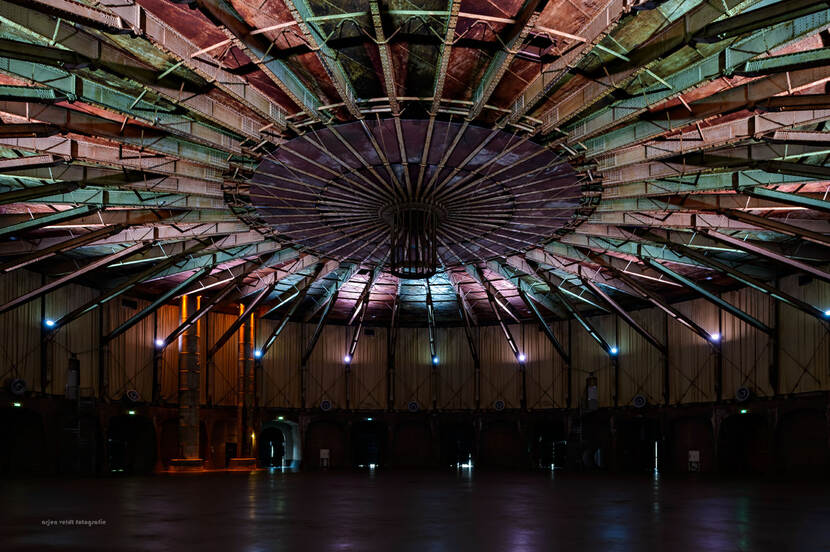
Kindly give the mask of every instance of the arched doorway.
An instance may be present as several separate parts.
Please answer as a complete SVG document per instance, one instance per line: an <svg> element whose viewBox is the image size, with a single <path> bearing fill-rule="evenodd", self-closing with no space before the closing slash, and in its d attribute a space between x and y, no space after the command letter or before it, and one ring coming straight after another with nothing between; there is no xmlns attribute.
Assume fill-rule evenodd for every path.
<svg viewBox="0 0 830 552"><path fill-rule="evenodd" d="M264 428L258 437L258 451L259 465L262 467L272 467L281 468L285 466L286 452L286 440L283 432L279 429L273 426Z"/></svg>
<svg viewBox="0 0 830 552"><path fill-rule="evenodd" d="M156 441L155 432L152 422L144 416L132 415L120 415L110 419L107 431L107 464L110 472L121 474L144 474L152 472L156 461Z"/></svg>

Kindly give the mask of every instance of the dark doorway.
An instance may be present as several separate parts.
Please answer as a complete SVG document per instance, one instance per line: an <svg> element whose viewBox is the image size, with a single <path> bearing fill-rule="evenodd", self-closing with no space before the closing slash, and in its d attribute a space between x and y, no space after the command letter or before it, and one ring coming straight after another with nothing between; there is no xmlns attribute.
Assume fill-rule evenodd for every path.
<svg viewBox="0 0 830 552"><path fill-rule="evenodd" d="M441 464L455 468L459 467L463 464L471 464L475 458L474 439L474 429L472 424L446 424L441 426Z"/></svg>
<svg viewBox="0 0 830 552"><path fill-rule="evenodd" d="M800 410L783 415L778 427L776 443L776 459L778 471L792 474L817 474L826 472L830 458L827 439L827 419L825 413L819 410Z"/></svg>
<svg viewBox="0 0 830 552"><path fill-rule="evenodd" d="M718 439L718 452L719 468L721 472L735 474L759 474L767 472L769 455L769 438L766 420L763 416L751 414L738 414L726 418L721 424Z"/></svg>
<svg viewBox="0 0 830 552"><path fill-rule="evenodd" d="M386 426L376 421L367 420L355 423L352 428L352 453L353 465L360 467L366 467L373 468L378 467L383 463L386 441Z"/></svg>
<svg viewBox="0 0 830 552"><path fill-rule="evenodd" d="M279 468L284 466L285 450L285 438L281 430L273 427L268 427L261 432L259 438L259 461L261 467L277 467Z"/></svg>
<svg viewBox="0 0 830 552"><path fill-rule="evenodd" d="M156 460L156 441L155 432L152 422L146 417L134 415L122 415L111 418L107 432L107 462L110 472L118 474L145 474L153 471Z"/></svg>
<svg viewBox="0 0 830 552"><path fill-rule="evenodd" d="M622 471L633 472L653 472L655 468L655 457L657 453L655 447L659 447L662 440L658 421L641 418L630 418L626 419L618 419L616 426L616 449L615 468Z"/></svg>
<svg viewBox="0 0 830 552"><path fill-rule="evenodd" d="M14 407L0 410L0 473L8 474L21 473L36 473L44 470L46 466L46 460L45 433L41 417L38 413L28 409L19 407Z"/></svg>

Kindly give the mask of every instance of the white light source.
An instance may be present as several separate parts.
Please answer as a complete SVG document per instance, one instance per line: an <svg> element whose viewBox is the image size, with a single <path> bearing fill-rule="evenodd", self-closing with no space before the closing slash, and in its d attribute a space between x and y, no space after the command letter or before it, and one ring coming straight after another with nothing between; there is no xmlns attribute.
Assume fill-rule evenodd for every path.
<svg viewBox="0 0 830 552"><path fill-rule="evenodd" d="M828 309L824 311L824 315L827 317L830 317L830 309Z"/></svg>
<svg viewBox="0 0 830 552"><path fill-rule="evenodd" d="M615 355L618 353L618 349L616 346L612 346L610 349L610 353L611 355Z"/></svg>
<svg viewBox="0 0 830 552"><path fill-rule="evenodd" d="M436 365L439 363L439 357L437 356L433 356L432 359L432 363Z"/></svg>
<svg viewBox="0 0 830 552"><path fill-rule="evenodd" d="M343 358L344 363L348 363L347 364L351 362L352 358L350 355L346 354Z"/></svg>
<svg viewBox="0 0 830 552"><path fill-rule="evenodd" d="M162 347L164 344L164 340L159 338L157 338L156 340L155 338L155 343L156 347Z"/></svg>
<svg viewBox="0 0 830 552"><path fill-rule="evenodd" d="M518 354L518 361L523 363L524 362L525 362L527 357L526 356L524 352Z"/></svg>
<svg viewBox="0 0 830 552"><path fill-rule="evenodd" d="M373 421L373 417L368 417L367 416L366 421Z"/></svg>
<svg viewBox="0 0 830 552"><path fill-rule="evenodd" d="M45 325L48 327L54 327L55 325L55 321L51 319L46 319L45 321Z"/></svg>
<svg viewBox="0 0 830 552"><path fill-rule="evenodd" d="M717 332L713 332L715 333L710 334L710 339L714 342L719 342L721 338L721 334Z"/></svg>
<svg viewBox="0 0 830 552"><path fill-rule="evenodd" d="M262 352L260 349L255 349L253 352L254 357L257 358L261 358L263 353Z"/></svg>

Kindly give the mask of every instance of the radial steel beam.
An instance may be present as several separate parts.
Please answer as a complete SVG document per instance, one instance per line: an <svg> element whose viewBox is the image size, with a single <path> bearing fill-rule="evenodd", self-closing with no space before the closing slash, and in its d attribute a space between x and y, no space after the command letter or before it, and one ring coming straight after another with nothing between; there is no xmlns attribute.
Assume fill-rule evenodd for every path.
<svg viewBox="0 0 830 552"><path fill-rule="evenodd" d="M487 285L487 281L480 266L471 267L477 275L475 279L481 283L486 295L489 304L506 339L511 350L518 361L520 351L506 323L503 318L499 307L489 285Z"/></svg>
<svg viewBox="0 0 830 552"><path fill-rule="evenodd" d="M443 40L440 49L439 60L436 67L433 90L432 105L431 103L430 114L431 118L436 116L440 107L450 59L461 2L460 0L449 0L446 28ZM427 139L431 138L431 127L428 132ZM430 127L434 121L431 119Z"/></svg>
<svg viewBox="0 0 830 552"><path fill-rule="evenodd" d="M199 309L192 313L174 330L165 339L159 349L163 349L174 341L214 308L227 298L232 295L236 288L236 279L226 285L214 296L208 301L200 305Z"/></svg>
<svg viewBox="0 0 830 552"><path fill-rule="evenodd" d="M318 29L312 21L314 15L308 0L283 0L285 5L298 25L304 38L311 50L316 52L319 60L334 86L337 90L345 107L354 118L362 120L363 116L356 103L356 97L350 79L338 60L339 54L327 45L326 38Z"/></svg>
<svg viewBox="0 0 830 552"><path fill-rule="evenodd" d="M254 312L257 307L272 293L277 283L273 283L263 287L255 297L247 304L242 312L212 346L207 352L206 359L208 362L222 347L239 329Z"/></svg>
<svg viewBox="0 0 830 552"><path fill-rule="evenodd" d="M786 192L753 186L740 188L740 193L753 197L761 199L766 199L789 205L811 209L827 213L830 213L830 202L800 194Z"/></svg>
<svg viewBox="0 0 830 552"><path fill-rule="evenodd" d="M606 293L599 286L589 279L585 278L581 278L584 284L591 289L609 305L616 313L620 317L633 329L660 352L663 356L667 355L667 347L663 344L641 325L611 297Z"/></svg>
<svg viewBox="0 0 830 552"><path fill-rule="evenodd" d="M551 278L551 276L544 271L537 268L534 264L528 263L530 270L528 274L546 284L550 290L562 304L567 312L572 316L605 351L609 356L614 357L616 353L612 353L612 347L602 336L589 320L578 311L568 297Z"/></svg>
<svg viewBox="0 0 830 552"><path fill-rule="evenodd" d="M321 102L303 83L285 63L273 56L269 55L274 45L262 35L254 35L247 22L235 9L231 3L223 0L188 0L192 4L197 5L204 14L219 25L233 43L238 47L298 106L313 119L319 119L318 109Z"/></svg>
<svg viewBox="0 0 830 552"><path fill-rule="evenodd" d="M822 0L784 0L718 20L707 25L694 35L694 41L703 43L716 42L729 38L739 36L757 30L768 28L780 23L828 9L828 3Z"/></svg>
<svg viewBox="0 0 830 552"><path fill-rule="evenodd" d="M206 242L200 242L180 253L157 263L134 275L124 282L111 289L106 291L97 297L78 307L69 313L57 319L52 327L52 332L56 331L74 320L99 307L109 301L169 268L185 261L193 254L200 251L210 244Z"/></svg>
<svg viewBox="0 0 830 552"><path fill-rule="evenodd" d="M622 270L612 264L609 259L604 256L588 251L585 254L595 263L610 271L620 280L626 283L629 287L637 292L644 299L652 303L685 327L691 330L709 343L713 343L711 339L712 332L707 331L691 319L682 313L657 294L649 290L638 282L635 278L629 276Z"/></svg>
<svg viewBox="0 0 830 552"><path fill-rule="evenodd" d="M760 330L769 335L773 335L773 329L745 312L724 300L717 295L707 290L692 280L670 269L664 265L651 258L644 258L643 262L696 292L715 305L744 322Z"/></svg>
<svg viewBox="0 0 830 552"><path fill-rule="evenodd" d="M8 302L0 307L0 314L4 313L18 307L61 287L82 276L90 272L106 266L118 260L132 255L148 247L147 245L139 243L120 250L114 253L95 260L75 270L40 287L22 295Z"/></svg>
<svg viewBox="0 0 830 552"><path fill-rule="evenodd" d="M88 27L110 34L129 34L131 30L120 17L109 14L94 7L85 5L71 0L7 0L11 3L44 13L54 17L76 22Z"/></svg>
<svg viewBox="0 0 830 552"><path fill-rule="evenodd" d="M401 281L399 278L397 285L393 301L387 345L387 409L391 411L394 407L395 395L395 363L397 346L398 322L400 307L400 293Z"/></svg>
<svg viewBox="0 0 830 552"><path fill-rule="evenodd" d="M541 314L536 305L534 300L530 294L523 289L519 288L519 293L525 303L534 315L538 323L543 330L546 336L566 365L570 365L570 356L556 337L552 330Z"/></svg>
<svg viewBox="0 0 830 552"><path fill-rule="evenodd" d="M114 339L128 330L147 316L153 312L180 291L202 276L210 270L209 268L204 268L195 272L189 277L163 292L159 295L148 305L132 317L102 338L103 343L107 343Z"/></svg>
<svg viewBox="0 0 830 552"><path fill-rule="evenodd" d="M99 208L88 205L82 206L34 217L26 221L13 224L0 228L0 237L11 236L21 232L35 230L50 225L76 219L98 212Z"/></svg>
<svg viewBox="0 0 830 552"><path fill-rule="evenodd" d="M704 233L710 237L716 240L730 245L740 250L765 258L794 269L809 274L830 283L830 273L817 267L790 258L748 241L735 238L729 235L713 230L709 230Z"/></svg>
<svg viewBox="0 0 830 552"><path fill-rule="evenodd" d="M354 320L363 308L364 303L368 303L368 299L371 293L371 290L382 272L382 265L378 265L374 269L363 290L362 290L355 303L355 307L352 314L349 318L348 325L352 324Z"/></svg>
<svg viewBox="0 0 830 552"><path fill-rule="evenodd" d="M400 115L400 105L397 98L397 88L395 80L395 73L390 50L384 29L380 5L379 0L369 0L370 13L375 33L375 37L380 58L384 84L389 102L393 117Z"/></svg>
<svg viewBox="0 0 830 552"><path fill-rule="evenodd" d="M666 245L684 255L698 260L701 264L705 264L741 283L757 290L777 300L789 305L821 320L827 320L824 310L809 304L787 293L751 276L745 274L709 256L704 255L690 247L666 240ZM659 235L654 239L662 239Z"/></svg>
<svg viewBox="0 0 830 552"><path fill-rule="evenodd" d="M77 248L119 233L125 229L127 225L114 225L86 233L74 238L67 239L43 248L37 248L26 254L17 256L10 260L0 264L0 273L7 273L58 254L73 250Z"/></svg>
<svg viewBox="0 0 830 552"><path fill-rule="evenodd" d="M511 64L531 30L535 27L537 19L549 0L526 0L515 19L502 33L501 42L505 45L504 49L499 49L493 57L474 91L472 98L473 104L465 120L471 121L477 118L480 114Z"/></svg>
<svg viewBox="0 0 830 552"><path fill-rule="evenodd" d="M338 266L333 260L326 263L320 263L313 273L302 280L302 282L297 286L297 294L288 309L283 315L278 323L263 343L260 349L263 357L277 339L291 318L305 299L312 285L320 279L324 277Z"/></svg>

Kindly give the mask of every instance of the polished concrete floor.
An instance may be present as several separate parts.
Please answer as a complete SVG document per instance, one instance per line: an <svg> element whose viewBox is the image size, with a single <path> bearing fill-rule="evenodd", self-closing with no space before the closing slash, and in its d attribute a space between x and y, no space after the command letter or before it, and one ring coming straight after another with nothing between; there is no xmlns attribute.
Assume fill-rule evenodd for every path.
<svg viewBox="0 0 830 552"><path fill-rule="evenodd" d="M824 483L665 477L523 473L377 471L373 472L285 473L218 473L77 479L49 478L0 480L0 550L181 550L274 551L534 551L609 550L726 551L830 551L830 485ZM86 526L60 524L67 519L106 524Z"/></svg>

